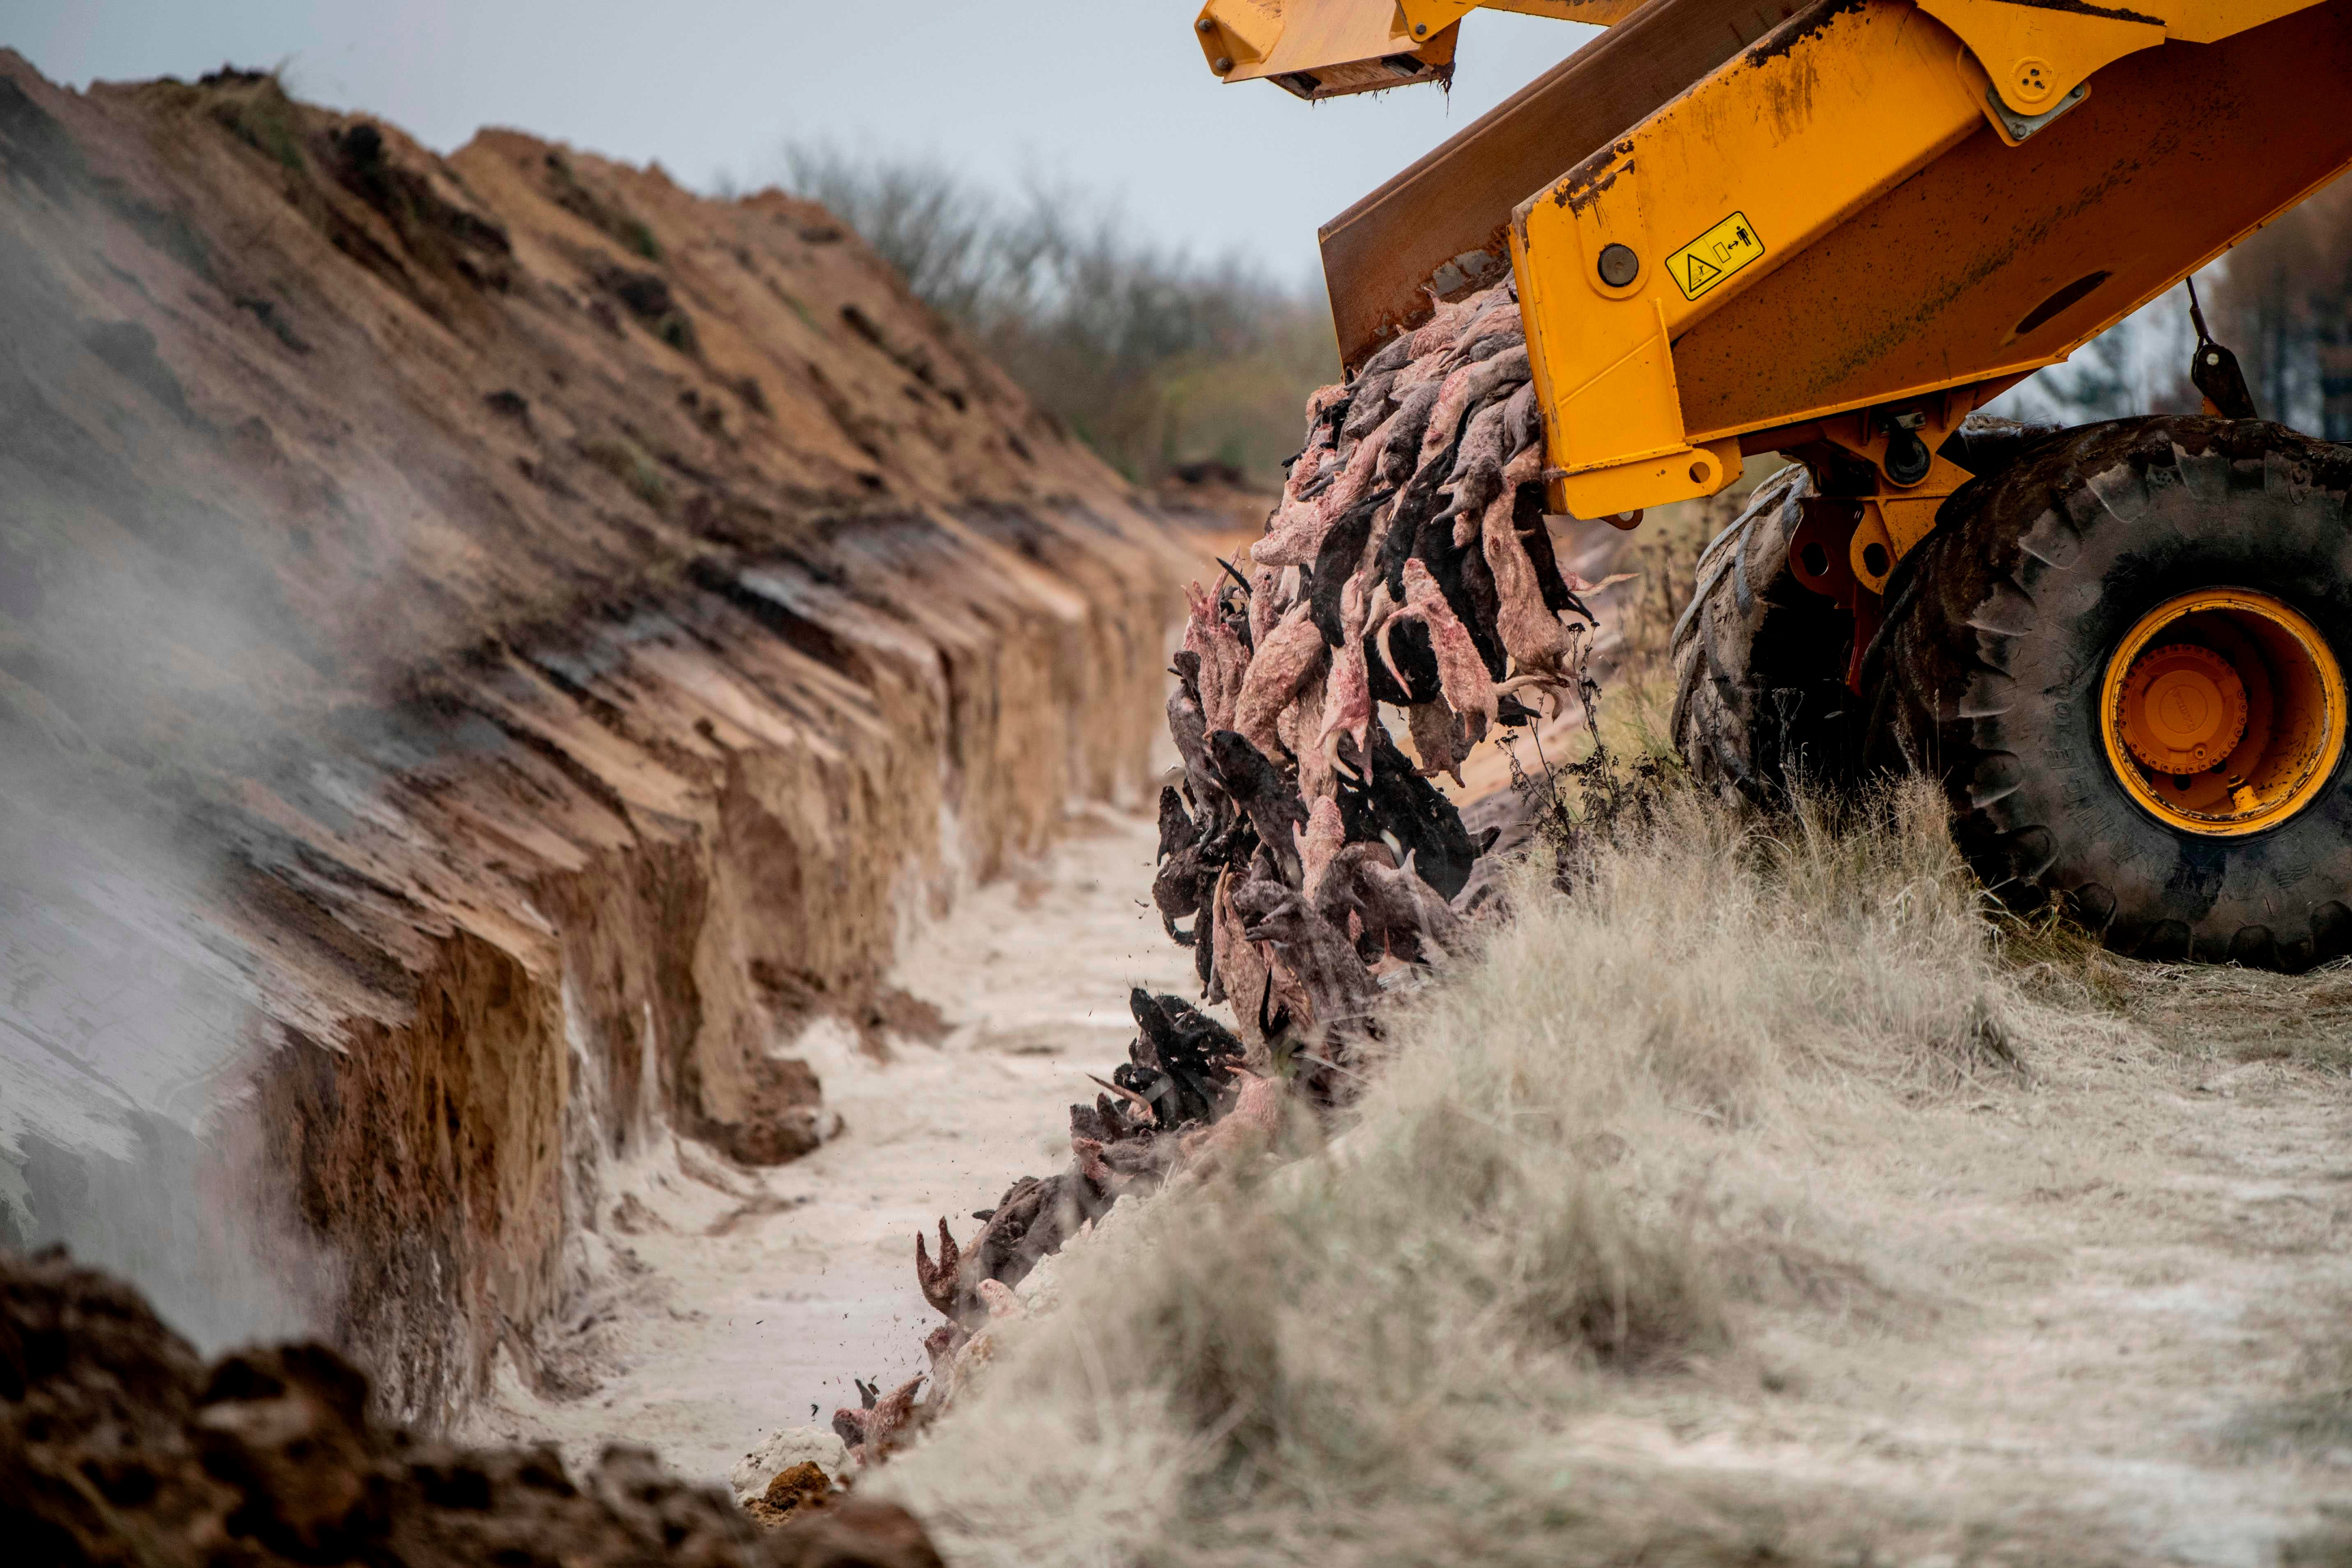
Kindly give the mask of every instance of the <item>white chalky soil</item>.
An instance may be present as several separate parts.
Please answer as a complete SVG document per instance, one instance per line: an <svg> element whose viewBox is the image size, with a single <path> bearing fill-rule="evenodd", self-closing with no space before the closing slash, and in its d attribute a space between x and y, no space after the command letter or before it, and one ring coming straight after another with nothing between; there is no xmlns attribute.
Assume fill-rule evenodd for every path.
<svg viewBox="0 0 2352 1568"><path fill-rule="evenodd" d="M536 1397L502 1354L495 1389L467 1423L474 1440L557 1441L575 1464L612 1441L650 1447L682 1475L716 1484L763 1435L781 1426L826 1426L835 1406L858 1403L853 1375L891 1386L926 1369L919 1341L940 1321L917 1292L913 1237L945 1215L960 1241L980 1228L971 1211L990 1206L1017 1176L1057 1172L1068 1160L1067 1106L1093 1100L1087 1071L1108 1076L1134 1031L1126 1001L1130 985L1196 995L1189 952L1167 942L1149 899L1158 835L1151 817L1095 809L1030 872L976 889L910 947L894 983L940 1005L953 1029L940 1047L898 1042L887 1065L862 1057L846 1030L823 1022L787 1050L809 1057L846 1130L810 1157L767 1172L742 1171L687 1142L623 1171L606 1199L604 1237L645 1266L614 1268L614 1285L547 1357L599 1385L576 1398Z"/></svg>

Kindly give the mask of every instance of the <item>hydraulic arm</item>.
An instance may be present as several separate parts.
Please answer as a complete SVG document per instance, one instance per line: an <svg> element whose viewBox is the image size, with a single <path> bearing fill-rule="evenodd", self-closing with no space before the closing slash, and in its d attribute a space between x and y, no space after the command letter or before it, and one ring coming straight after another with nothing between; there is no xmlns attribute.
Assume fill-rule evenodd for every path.
<svg viewBox="0 0 2352 1568"><path fill-rule="evenodd" d="M2137 0L2146 10L1998 0L1832 0L1799 13L1753 0L1514 0L1505 9L1622 25L1325 227L1326 263L1344 356L1353 365L1440 298L1516 271L1545 415L1555 510L1598 518L1717 492L1739 475L1742 453L1827 444L1875 468L1879 481L1849 544L1856 576L1875 590L1967 474L1936 453L1967 414L2037 368L2053 363L2352 164L2352 122L2341 97L2352 76L2352 0ZM1426 66L1470 5L1374 0L1211 0L1198 21L1222 76L1339 80L1391 45Z"/></svg>

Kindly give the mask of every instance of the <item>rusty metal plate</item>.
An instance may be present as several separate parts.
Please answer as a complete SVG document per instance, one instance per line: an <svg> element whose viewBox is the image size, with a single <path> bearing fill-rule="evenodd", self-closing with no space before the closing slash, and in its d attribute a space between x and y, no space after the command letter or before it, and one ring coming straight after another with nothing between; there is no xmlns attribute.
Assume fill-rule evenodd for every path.
<svg viewBox="0 0 2352 1568"><path fill-rule="evenodd" d="M1774 273L1675 340L1674 353L1685 426L1693 441L1758 432L1749 450L1780 425L1972 382L2011 378L2066 354L2352 164L2352 117L2344 112L2343 84L2352 80L2352 0L2330 0L2212 44L2168 44L2121 58L2098 73L2087 100L2021 147L2007 147L1987 128L1826 234Z"/></svg>
<svg viewBox="0 0 2352 1568"><path fill-rule="evenodd" d="M1395 331L1426 318L1431 288L1448 298L1498 280L1508 268L1507 229L1515 206L1800 10L1797 0L1654 0L1323 226L1320 234L1325 272L1342 356L1350 372Z"/></svg>

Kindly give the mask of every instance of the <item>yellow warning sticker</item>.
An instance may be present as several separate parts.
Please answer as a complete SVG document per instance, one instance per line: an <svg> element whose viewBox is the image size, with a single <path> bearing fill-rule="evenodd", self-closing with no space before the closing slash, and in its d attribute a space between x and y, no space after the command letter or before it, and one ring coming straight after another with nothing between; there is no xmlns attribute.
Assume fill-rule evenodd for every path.
<svg viewBox="0 0 2352 1568"><path fill-rule="evenodd" d="M1734 212L1667 258L1666 269L1686 299L1694 301L1765 254L1764 245L1742 212Z"/></svg>

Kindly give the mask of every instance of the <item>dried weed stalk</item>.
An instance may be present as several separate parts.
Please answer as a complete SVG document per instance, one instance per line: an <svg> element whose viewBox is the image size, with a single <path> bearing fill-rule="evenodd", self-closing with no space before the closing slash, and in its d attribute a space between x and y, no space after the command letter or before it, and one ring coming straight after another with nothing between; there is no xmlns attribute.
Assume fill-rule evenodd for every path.
<svg viewBox="0 0 2352 1568"><path fill-rule="evenodd" d="M1813 1205L1799 1150L1825 1125L1894 1145L1911 1104L1944 1105L2056 1026L2010 979L1932 791L1906 785L1850 807L1809 801L1764 828L1657 777L1601 763L1577 784L1574 893L1558 893L1559 845L1539 837L1510 888L1514 917L1397 1009L1363 1061L1370 1085L1323 1129L1294 1122L1288 1165L1229 1173L1185 1195L1114 1215L1110 1231L1055 1261L1055 1309L1016 1321L992 1364L920 1446L873 1479L948 1534L950 1555L974 1564L1607 1561L1679 1542L1672 1561L1725 1562L1766 1546L1791 1552L1773 1499L1717 1494L1686 1473L1628 1474L1575 1443L1574 1420L1612 1400L1628 1375L1672 1380L1738 1351L1733 1300L1791 1294L1899 1312L1904 1292Z"/></svg>

